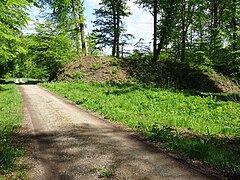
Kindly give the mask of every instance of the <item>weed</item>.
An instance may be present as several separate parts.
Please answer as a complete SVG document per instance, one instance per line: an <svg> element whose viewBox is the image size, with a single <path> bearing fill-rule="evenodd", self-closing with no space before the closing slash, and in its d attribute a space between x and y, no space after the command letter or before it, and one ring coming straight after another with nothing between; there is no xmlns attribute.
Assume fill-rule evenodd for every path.
<svg viewBox="0 0 240 180"><path fill-rule="evenodd" d="M84 76L82 72L74 72L72 76L73 79L76 80L81 80L83 77Z"/></svg>
<svg viewBox="0 0 240 180"><path fill-rule="evenodd" d="M166 126L162 128L160 128L156 122L152 125L152 128L148 131L151 133L150 137L155 140L158 140L160 142L171 142L173 139L176 133L174 133L175 131L173 128Z"/></svg>
<svg viewBox="0 0 240 180"><path fill-rule="evenodd" d="M112 170L105 170L100 167L96 167L95 169L99 172L100 172L98 176L98 178L105 178L103 177L109 178L113 176L113 174Z"/></svg>
<svg viewBox="0 0 240 180"><path fill-rule="evenodd" d="M95 70L97 70L101 68L103 66L101 64L95 63L91 65L90 68L90 69Z"/></svg>
<svg viewBox="0 0 240 180"><path fill-rule="evenodd" d="M100 178L104 178L105 177L109 178L113 176L113 172L110 170L105 170L101 172L98 176Z"/></svg>
<svg viewBox="0 0 240 180"><path fill-rule="evenodd" d="M103 169L101 167L97 167L95 168L97 171L101 171Z"/></svg>
<svg viewBox="0 0 240 180"><path fill-rule="evenodd" d="M120 66L122 62L121 59L114 58L113 57L109 63L109 65L121 67Z"/></svg>

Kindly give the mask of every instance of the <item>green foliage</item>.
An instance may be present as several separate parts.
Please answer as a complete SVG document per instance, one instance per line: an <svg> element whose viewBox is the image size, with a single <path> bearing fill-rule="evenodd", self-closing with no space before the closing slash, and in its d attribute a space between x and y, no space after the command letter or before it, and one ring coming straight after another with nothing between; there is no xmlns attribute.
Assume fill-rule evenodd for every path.
<svg viewBox="0 0 240 180"><path fill-rule="evenodd" d="M82 79L84 75L82 72L75 72L71 75L70 75L72 79L73 79L77 81L82 80Z"/></svg>
<svg viewBox="0 0 240 180"><path fill-rule="evenodd" d="M55 78L57 74L69 60L72 56L72 52L71 48L72 48L71 40L68 34L64 30L60 29L54 29L54 22L47 21L43 24L39 24L37 27L37 34L28 36L22 37L23 43L27 44L27 51L26 55L21 57L19 60L19 68L17 71L15 67L15 69L20 75L15 74L15 76L20 77L29 77L39 79L47 79L51 81Z"/></svg>
<svg viewBox="0 0 240 180"><path fill-rule="evenodd" d="M161 142L163 146L171 149L184 155L195 159L199 159L211 165L230 171L234 169L234 175L239 174L240 162L238 156L239 150L238 145L240 131L239 124L239 117L240 107L239 103L228 101L229 102L218 101L216 97L210 95L205 97L193 96L188 93L155 88L146 87L143 85L120 85L114 84L104 85L100 84L72 83L64 83L42 84L46 87L74 102L105 117L125 124L129 127L140 131L146 136L153 140ZM232 144L226 137L232 139Z"/></svg>
<svg viewBox="0 0 240 180"><path fill-rule="evenodd" d="M101 175L100 173L98 177L100 178L104 178L105 177L109 178L113 176L113 174L111 170L108 170L101 172Z"/></svg>
<svg viewBox="0 0 240 180"><path fill-rule="evenodd" d="M87 42L88 49L88 53L93 56L98 56L102 55L101 51L97 48L97 36L93 34L89 33L87 36L86 40Z"/></svg>
<svg viewBox="0 0 240 180"><path fill-rule="evenodd" d="M27 15L26 10L29 6L30 5L27 0L11 1L13 0L3 0L0 4L0 39L1 43L0 50L0 78L8 72L14 69L15 63L15 62L20 55L25 53L25 49L21 47L21 41L19 37L21 34L20 29L26 25L28 19L29 19Z"/></svg>
<svg viewBox="0 0 240 180"><path fill-rule="evenodd" d="M97 70L101 68L103 66L101 64L95 63L91 65L90 68L90 69L95 70Z"/></svg>
<svg viewBox="0 0 240 180"><path fill-rule="evenodd" d="M0 174L5 174L9 173L14 172L18 169L19 169L16 164L17 160L22 156L24 152L20 147L14 134L18 131L21 126L21 120L23 119L22 112L22 103L21 98L17 89L15 85L11 84L7 84L9 85L1 85L0 94ZM27 169L21 169L20 172L17 172L17 176Z"/></svg>
<svg viewBox="0 0 240 180"><path fill-rule="evenodd" d="M104 170L101 168L97 167L96 170L101 172L100 173L98 176L98 178L110 178L114 175L113 174L112 170Z"/></svg>
<svg viewBox="0 0 240 180"><path fill-rule="evenodd" d="M50 20L55 22L55 26L53 26L57 29L64 29L65 32L68 32L72 39L72 44L74 44L76 48L76 51L75 51L78 56L81 54L80 51L80 42L82 46L82 55L86 56L87 54L86 44L84 31L85 25L85 19L83 13L84 8L83 5L83 1L81 0L60 0L56 1L48 0L39 0L39 2L47 7L52 9L52 12L47 14L46 19L50 19Z"/></svg>
<svg viewBox="0 0 240 180"><path fill-rule="evenodd" d="M149 54L151 51L151 47L144 42L144 39L140 38L138 42L134 45L135 49L133 51L133 55L143 56Z"/></svg>
<svg viewBox="0 0 240 180"><path fill-rule="evenodd" d="M120 0L116 1L114 0L100 0L102 1L98 4L101 6L99 9L95 9L96 20L94 21L93 22L95 27L97 28L93 30L94 35L96 35L97 39L97 43L100 49L102 49L106 47L110 47L112 50L112 56L116 56L119 57L120 55L120 44L124 45L126 40L133 38L132 34L127 34L126 32L126 28L124 27L123 18L127 17L131 14L127 6L127 1L125 0Z"/></svg>
<svg viewBox="0 0 240 180"><path fill-rule="evenodd" d="M150 13L154 15L156 21L153 22L154 26L154 38L157 42L156 47L154 45L154 53L155 51L154 60L157 61L161 61L180 62L188 64L203 65L212 67L216 70L228 76L233 77L238 81L240 72L239 67L240 67L239 60L239 39L240 34L239 27L239 20L240 4L237 0L227 1L215 1L193 0L184 1L180 0L159 1L153 0L136 0L135 3L144 8L148 9Z"/></svg>
<svg viewBox="0 0 240 180"><path fill-rule="evenodd" d="M139 61L136 63L142 63L148 65L146 66L151 66L153 64L151 63L153 56L153 55L150 51L148 54L144 54L144 53L137 49L134 49L132 55L127 58L128 60L135 61ZM146 68L147 71L147 67Z"/></svg>

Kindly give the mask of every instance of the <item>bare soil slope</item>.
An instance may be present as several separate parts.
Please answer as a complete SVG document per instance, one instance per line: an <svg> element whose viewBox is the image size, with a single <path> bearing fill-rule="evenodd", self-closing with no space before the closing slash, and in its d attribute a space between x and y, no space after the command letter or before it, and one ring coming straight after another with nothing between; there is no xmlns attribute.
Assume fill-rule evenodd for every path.
<svg viewBox="0 0 240 180"><path fill-rule="evenodd" d="M172 86L175 88L183 90L191 90L203 92L211 92L220 93L224 92L231 93L240 93L240 87L235 83L229 79L218 73L213 71L211 72L204 71L187 65L176 63L166 63L158 62L154 64L149 63L142 61L130 60L126 60L109 57L103 57L99 58L93 57L84 57L82 60L74 61L65 66L64 70L59 73L57 80L62 81L83 80L87 82L116 83L124 83L133 82L151 84L155 84L158 86Z"/></svg>

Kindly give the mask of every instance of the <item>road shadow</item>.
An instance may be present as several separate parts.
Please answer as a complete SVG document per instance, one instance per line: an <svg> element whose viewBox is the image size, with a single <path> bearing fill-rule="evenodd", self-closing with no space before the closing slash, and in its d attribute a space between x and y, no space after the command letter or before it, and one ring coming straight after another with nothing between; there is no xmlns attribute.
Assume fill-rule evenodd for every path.
<svg viewBox="0 0 240 180"><path fill-rule="evenodd" d="M44 167L47 179L98 179L101 173L105 171L111 171L112 173L110 179L152 179L168 177L174 177L173 170L180 174L175 176L181 177L181 172L179 172L174 169L176 165L180 167L184 165L159 151L160 150L146 143L143 143L133 137L128 136L134 141L133 144L127 144L121 141L122 133L126 134L125 130L108 128L100 129L87 124L75 125L55 131L32 134L31 133L20 137L20 138L28 149L29 156L31 157L32 161L38 162L39 160ZM198 143L188 144L189 152L197 153L202 155L208 155L207 152L210 145L214 144L219 148L227 146L234 149L235 147L240 145L240 139L234 140L212 137L194 137L191 135L187 135L185 139L186 143L193 139L201 143ZM213 179L218 178L222 175L230 179L235 179L240 174L232 174L226 171L220 173L214 169L207 169L205 165L204 174ZM146 155L151 154L155 161L151 161ZM37 143L38 149L28 146L33 145ZM205 144L200 142L204 139L205 139ZM146 156L143 156L142 149L144 151ZM207 150L200 154L198 153L203 150ZM192 171L191 166L190 166L188 171ZM142 150L139 150L139 143L141 148ZM169 163L175 164L173 167ZM166 158L170 158L171 160L166 160ZM111 135L115 133L115 137ZM184 141L183 137L180 141ZM184 164L188 160L184 160ZM159 167L158 162L161 162ZM198 166L200 170L202 167Z"/></svg>
<svg viewBox="0 0 240 180"><path fill-rule="evenodd" d="M6 91L7 89L2 87L0 83L0 93L2 91Z"/></svg>
<svg viewBox="0 0 240 180"><path fill-rule="evenodd" d="M110 128L101 129L95 128L88 124L83 124L79 126L74 126L57 130L59 131L47 132L43 133L29 134L21 137L26 145L37 143L39 148L38 150L30 148L28 152L34 161L39 161L43 164L47 174L46 174L48 178L59 179L98 179L98 178L102 171L109 170L113 172L114 179L120 176L125 166L131 169L131 173L127 171L124 173L131 178L133 174L138 172L144 167L155 167L152 163L139 154L138 149L120 142L116 137L112 137L108 134L116 134L121 133L124 131ZM149 154L158 153L157 151L146 146L142 146ZM151 176L152 171L148 173L144 173L144 176ZM138 166L137 168L136 161L140 164L144 164L144 166ZM134 151L136 154L132 155ZM143 168L141 172L144 172Z"/></svg>
<svg viewBox="0 0 240 180"><path fill-rule="evenodd" d="M25 135L20 138L24 140L25 147L28 147L28 151L31 161L40 161L46 171L45 176L49 179L98 179L103 171L108 171L112 172L110 179L156 179L170 177L177 177L181 176L186 178L190 175L183 169L182 173L179 169L183 168L183 165L172 158L160 153L160 151L132 137L133 141L129 144L122 140L123 135L123 130L119 129L106 128L100 129L87 124L75 125L55 131ZM197 172L188 167L189 173L193 176L200 176ZM33 151L34 147L29 147L29 144L33 145L37 142L38 149Z"/></svg>

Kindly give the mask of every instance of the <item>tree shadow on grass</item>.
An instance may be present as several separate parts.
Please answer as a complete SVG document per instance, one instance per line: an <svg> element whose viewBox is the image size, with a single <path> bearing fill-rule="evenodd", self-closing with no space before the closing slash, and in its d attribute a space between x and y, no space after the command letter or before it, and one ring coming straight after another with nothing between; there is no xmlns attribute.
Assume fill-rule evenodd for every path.
<svg viewBox="0 0 240 180"><path fill-rule="evenodd" d="M12 79L0 79L0 84L14 84L16 82Z"/></svg>
<svg viewBox="0 0 240 180"><path fill-rule="evenodd" d="M5 80L1 79L0 80L0 84L4 84L5 82Z"/></svg>
<svg viewBox="0 0 240 180"><path fill-rule="evenodd" d="M226 94L222 93L213 93L209 94L201 94L202 97L206 97L211 96L218 101L230 101L238 103L240 102L240 94L234 93L224 93Z"/></svg>
<svg viewBox="0 0 240 180"><path fill-rule="evenodd" d="M1 83L0 85L0 91L5 91L6 89L1 86Z"/></svg>

